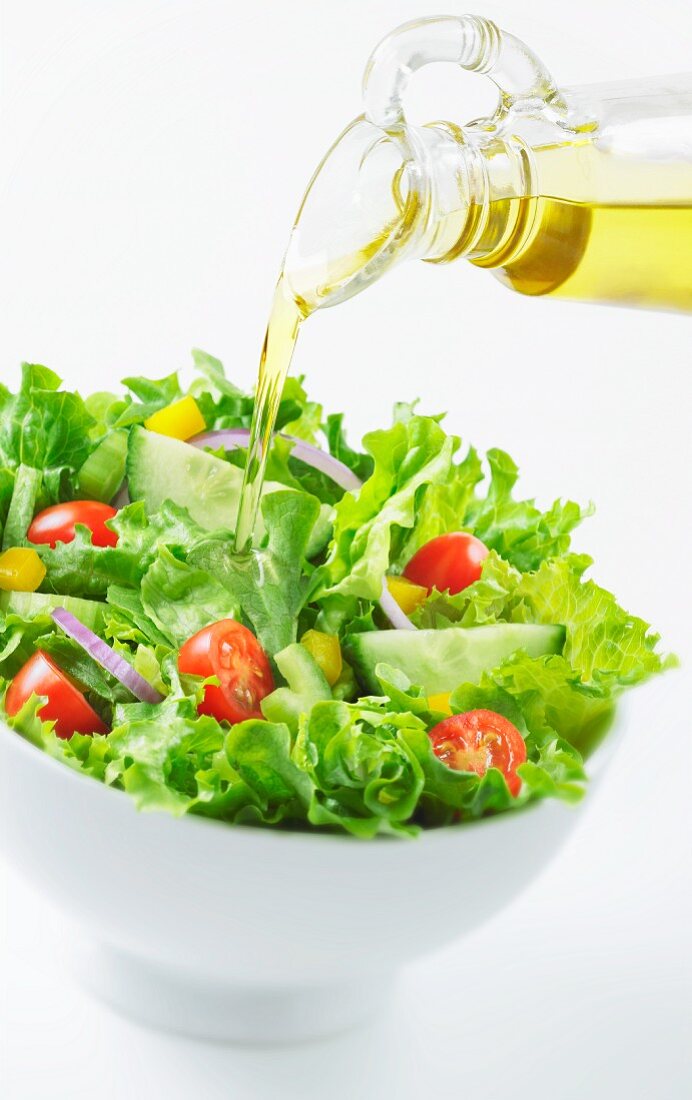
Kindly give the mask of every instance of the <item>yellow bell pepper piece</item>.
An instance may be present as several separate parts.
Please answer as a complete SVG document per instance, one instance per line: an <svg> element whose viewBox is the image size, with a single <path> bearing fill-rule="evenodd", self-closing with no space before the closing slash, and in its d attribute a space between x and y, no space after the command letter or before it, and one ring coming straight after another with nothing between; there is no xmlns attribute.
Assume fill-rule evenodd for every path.
<svg viewBox="0 0 692 1100"><path fill-rule="evenodd" d="M451 715L452 711L450 705L450 693L441 693L428 696L428 701L429 709L433 711L440 712Z"/></svg>
<svg viewBox="0 0 692 1100"><path fill-rule="evenodd" d="M388 590L404 614L409 615L424 603L429 591L424 587L413 583L401 576L387 576L386 581Z"/></svg>
<svg viewBox="0 0 692 1100"><path fill-rule="evenodd" d="M329 685L333 686L340 677L343 665L341 649L338 638L317 630L311 629L302 636L301 643L313 657L323 673Z"/></svg>
<svg viewBox="0 0 692 1100"><path fill-rule="evenodd" d="M144 425L148 430L183 441L206 430L206 424L199 408L193 396L187 396L158 411L144 421Z"/></svg>
<svg viewBox="0 0 692 1100"><path fill-rule="evenodd" d="M0 555L0 589L11 591L32 592L36 591L46 576L46 568L35 549L15 547L9 549Z"/></svg>

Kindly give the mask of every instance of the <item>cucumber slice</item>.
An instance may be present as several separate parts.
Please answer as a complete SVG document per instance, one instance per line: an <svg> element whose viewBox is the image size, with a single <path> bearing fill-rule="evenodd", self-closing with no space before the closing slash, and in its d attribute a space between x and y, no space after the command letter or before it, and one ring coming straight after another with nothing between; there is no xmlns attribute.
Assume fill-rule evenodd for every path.
<svg viewBox="0 0 692 1100"><path fill-rule="evenodd" d="M320 701L332 699L332 693L328 683L317 663L307 649L298 643L294 643L278 653L274 659L289 687L280 687L262 700L261 709L264 716L270 722L284 722L292 732L297 732L300 714L308 713L314 704Z"/></svg>
<svg viewBox="0 0 692 1100"><path fill-rule="evenodd" d="M449 693L462 683L478 683L483 673L494 668L513 652L521 649L534 656L561 652L565 637L564 627L559 625L544 625L501 623L470 628L450 628L439 630L389 630L350 635L347 641L346 649L358 679L367 691L380 695L381 689L375 670L378 663L385 663L402 671L413 684L420 686L429 694Z"/></svg>
<svg viewBox="0 0 692 1100"><path fill-rule="evenodd" d="M131 500L142 500L148 513L156 512L167 499L187 509L194 520L205 529L234 529L239 504L243 473L242 469L186 443L136 426L130 431L126 469ZM331 536L331 507L323 505L308 545L307 556L312 558L323 549ZM275 482L265 482L263 495L277 491L286 491L287 487ZM266 531L259 515L256 534L260 539Z"/></svg>
<svg viewBox="0 0 692 1100"><path fill-rule="evenodd" d="M100 633L103 623L103 604L97 601L81 598L55 594L3 591L0 595L0 609L7 614L16 614L24 618L30 618L38 614L50 614L54 608L63 608L69 611L84 625L96 633Z"/></svg>
<svg viewBox="0 0 692 1100"><path fill-rule="evenodd" d="M77 484L80 492L87 498L109 503L120 488L124 479L128 444L128 433L120 428L104 438L84 463L77 474Z"/></svg>

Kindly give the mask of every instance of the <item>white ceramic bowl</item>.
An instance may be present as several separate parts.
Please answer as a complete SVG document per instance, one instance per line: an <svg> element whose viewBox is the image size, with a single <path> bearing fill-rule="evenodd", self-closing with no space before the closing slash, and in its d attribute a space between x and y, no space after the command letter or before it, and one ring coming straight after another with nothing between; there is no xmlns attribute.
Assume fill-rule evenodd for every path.
<svg viewBox="0 0 692 1100"><path fill-rule="evenodd" d="M376 1012L389 992L398 967L443 946L496 913L521 891L557 852L590 799L576 808L552 801L538 803L521 812L425 833L415 840L382 838L366 842L343 836L300 834L231 826L200 818L138 813L128 796L67 768L0 724L0 836L10 859L83 926L85 940L78 958L82 979L92 990L122 1010L150 1024L210 1038L243 1041L289 1041L339 1031ZM599 772L617 731L614 727L590 764L590 773Z"/></svg>

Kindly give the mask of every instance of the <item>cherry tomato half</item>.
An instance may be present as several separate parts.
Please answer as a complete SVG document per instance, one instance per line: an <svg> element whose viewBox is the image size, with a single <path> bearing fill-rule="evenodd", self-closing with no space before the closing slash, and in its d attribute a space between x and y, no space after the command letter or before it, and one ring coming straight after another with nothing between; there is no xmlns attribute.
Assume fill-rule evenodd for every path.
<svg viewBox="0 0 692 1100"><path fill-rule="evenodd" d="M76 524L84 525L91 531L93 545L101 547L114 547L118 540L117 534L104 525L117 514L117 510L109 505L96 501L84 500L66 502L46 508L35 516L28 530L28 540L35 544L49 544L53 549L58 542L68 543L74 540Z"/></svg>
<svg viewBox="0 0 692 1100"><path fill-rule="evenodd" d="M55 721L55 732L58 737L68 740L74 733L91 734L108 732L106 727L78 688L54 662L42 650L37 650L18 672L8 688L5 699L5 709L8 715L15 716L32 695L45 696L48 700L37 712L42 719Z"/></svg>
<svg viewBox="0 0 692 1100"><path fill-rule="evenodd" d="M489 552L485 544L471 534L464 532L452 532L434 538L421 547L405 567L403 574L412 583L425 587L430 591L434 588L441 592L449 591L450 594L456 594L480 578L483 562Z"/></svg>
<svg viewBox="0 0 692 1100"><path fill-rule="evenodd" d="M430 732L433 750L438 758L454 770L472 771L482 777L490 767L498 768L504 775L511 794L516 797L521 787L521 781L515 769L526 760L526 746L519 730L504 716L490 710L478 709L453 715L436 725Z"/></svg>
<svg viewBox="0 0 692 1100"><path fill-rule="evenodd" d="M217 676L220 685L206 685L203 699L198 709L200 713L211 715L219 721L225 720L233 724L251 718L262 718L259 702L275 688L268 658L255 636L246 627L232 619L224 619L205 627L184 643L179 652L178 665L180 672L204 677Z"/></svg>

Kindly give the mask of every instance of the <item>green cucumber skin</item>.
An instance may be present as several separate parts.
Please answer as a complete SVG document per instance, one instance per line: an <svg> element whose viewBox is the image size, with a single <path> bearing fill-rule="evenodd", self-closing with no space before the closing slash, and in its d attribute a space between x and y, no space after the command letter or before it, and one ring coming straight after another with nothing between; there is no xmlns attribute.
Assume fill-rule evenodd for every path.
<svg viewBox="0 0 692 1100"><path fill-rule="evenodd" d="M187 443L154 433L137 426L131 429L126 464L130 500L143 500L148 513L155 513L167 498L187 509L194 520L207 530L219 529L234 530L243 476L242 470ZM332 531L331 508L324 504L307 546L306 557L312 558L322 551L330 540ZM275 482L266 482L264 492L285 491L287 487ZM259 516L256 530L256 538L260 540L266 531Z"/></svg>
<svg viewBox="0 0 692 1100"><path fill-rule="evenodd" d="M261 709L264 716L268 721L285 723L293 732L297 731L300 716L309 712L314 704L320 701L332 699L332 693L328 683L317 663L305 647L297 643L293 643L277 654L274 659L279 671L287 682L288 687L280 687L262 700Z"/></svg>
<svg viewBox="0 0 692 1100"><path fill-rule="evenodd" d="M79 490L85 497L107 503L111 501L121 486L125 477L126 460L128 447L128 432L120 428L103 439L81 467L77 475L77 483Z"/></svg>
<svg viewBox="0 0 692 1100"><path fill-rule="evenodd" d="M383 662L401 670L413 684L420 686L429 694L440 694L452 691L463 682L477 683L485 670L489 671L518 649L526 650L530 656L560 653L564 644L565 632L563 626L502 623L486 626L413 631L397 630L378 631L351 635L346 644L347 653L359 681L367 692L381 694L381 687L375 673L376 665Z"/></svg>
<svg viewBox="0 0 692 1100"><path fill-rule="evenodd" d="M294 643L281 651L274 657L276 665L292 691L302 695L310 695L318 699L331 699L331 689L322 671L312 655L307 648L299 643Z"/></svg>

